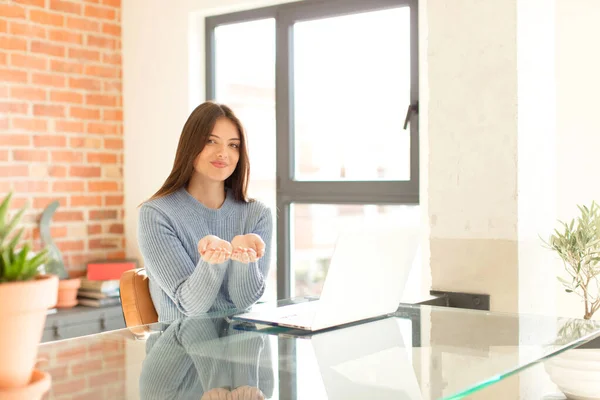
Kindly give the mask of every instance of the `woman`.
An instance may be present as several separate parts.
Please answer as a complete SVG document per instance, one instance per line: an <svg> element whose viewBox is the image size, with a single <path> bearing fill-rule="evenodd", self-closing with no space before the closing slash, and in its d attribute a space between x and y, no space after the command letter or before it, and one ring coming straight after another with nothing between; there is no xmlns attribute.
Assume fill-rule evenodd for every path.
<svg viewBox="0 0 600 400"><path fill-rule="evenodd" d="M263 203L246 199L250 168L244 131L242 125L229 107L212 102L204 102L193 111L184 126L179 142L172 171L160 189L140 207L138 239L149 281L150 292L160 321L170 321L186 316L194 316L213 310L232 308L247 308L256 302L264 292L268 273L272 222L271 212Z"/></svg>

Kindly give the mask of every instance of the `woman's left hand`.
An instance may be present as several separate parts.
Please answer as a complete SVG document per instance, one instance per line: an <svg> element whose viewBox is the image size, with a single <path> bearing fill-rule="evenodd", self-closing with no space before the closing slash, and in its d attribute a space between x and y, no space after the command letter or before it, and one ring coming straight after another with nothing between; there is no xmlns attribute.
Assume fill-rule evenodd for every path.
<svg viewBox="0 0 600 400"><path fill-rule="evenodd" d="M205 392L201 398L201 400L230 400L231 398L231 394L229 390L222 388L214 388L210 390L206 392Z"/></svg>
<svg viewBox="0 0 600 400"><path fill-rule="evenodd" d="M263 256L265 252L265 243L260 236L253 234L247 234L245 235L239 235L233 238L231 242L233 249L231 259L244 263L255 262Z"/></svg>
<svg viewBox="0 0 600 400"><path fill-rule="evenodd" d="M247 386L243 386L233 390L231 393L231 400L264 400L265 396L260 389L256 387Z"/></svg>

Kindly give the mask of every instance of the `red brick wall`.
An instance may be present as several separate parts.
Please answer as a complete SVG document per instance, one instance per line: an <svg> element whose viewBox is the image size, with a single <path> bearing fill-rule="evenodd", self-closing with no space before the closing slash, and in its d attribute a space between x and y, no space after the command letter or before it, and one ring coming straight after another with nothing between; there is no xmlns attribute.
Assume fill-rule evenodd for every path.
<svg viewBox="0 0 600 400"><path fill-rule="evenodd" d="M124 244L123 221L124 217L122 168L123 164L120 0L6 0L0 2L0 193L3 197L10 189L15 192L13 205L17 207L29 202L30 210L27 219L30 237L38 238L36 219L51 200L59 200L61 205L53 221L53 232L68 267L73 270L82 270L89 259L123 257Z"/></svg>
<svg viewBox="0 0 600 400"><path fill-rule="evenodd" d="M43 399L69 399L73 400L114 399L125 399L126 384L125 337L110 334L91 338L67 340L41 346L38 355L38 368L50 374L52 378L52 386Z"/></svg>

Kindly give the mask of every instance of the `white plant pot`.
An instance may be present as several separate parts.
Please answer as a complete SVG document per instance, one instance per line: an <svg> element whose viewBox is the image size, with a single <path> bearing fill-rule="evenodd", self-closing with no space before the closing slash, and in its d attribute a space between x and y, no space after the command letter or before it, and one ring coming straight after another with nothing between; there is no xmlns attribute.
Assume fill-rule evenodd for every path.
<svg viewBox="0 0 600 400"><path fill-rule="evenodd" d="M600 400L600 349L572 349L552 358L545 362L545 369L551 379L565 395L569 400Z"/></svg>

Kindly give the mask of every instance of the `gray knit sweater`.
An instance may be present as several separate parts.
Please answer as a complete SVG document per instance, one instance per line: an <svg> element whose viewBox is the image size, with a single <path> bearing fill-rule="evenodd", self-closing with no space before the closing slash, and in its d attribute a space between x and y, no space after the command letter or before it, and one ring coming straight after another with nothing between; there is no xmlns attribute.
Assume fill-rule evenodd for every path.
<svg viewBox="0 0 600 400"><path fill-rule="evenodd" d="M140 207L138 230L138 240L149 282L151 296L161 322L171 321L187 316L195 316L210 311L234 308L244 309L255 303L264 293L269 266L272 229L272 218L270 210L263 204L257 201L246 203L236 201L228 189L225 201L219 209L207 208L182 188L173 194L146 202ZM255 233L263 239L266 245L265 255L256 262L247 264L230 260L221 264L211 265L202 260L197 249L198 241L207 235L215 235L224 240L231 241L235 235Z"/></svg>

